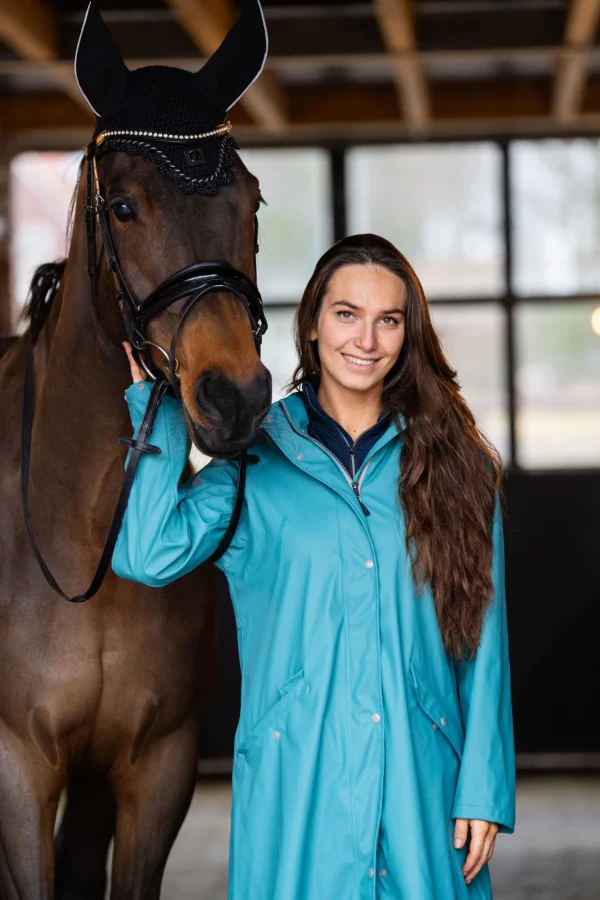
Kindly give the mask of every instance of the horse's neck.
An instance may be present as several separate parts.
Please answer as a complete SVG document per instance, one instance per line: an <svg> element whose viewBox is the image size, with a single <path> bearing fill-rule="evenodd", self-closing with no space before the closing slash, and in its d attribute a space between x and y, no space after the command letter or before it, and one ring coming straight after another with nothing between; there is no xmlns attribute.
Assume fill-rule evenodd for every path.
<svg viewBox="0 0 600 900"><path fill-rule="evenodd" d="M118 434L129 433L128 416L123 394L128 382L126 357L122 348L112 346L98 330L92 302L90 281L86 271L87 253L83 217L78 215L75 220L69 256L60 292L40 339L40 350L36 352L36 369L40 383L37 391L32 449L32 474L30 490L38 524L43 517L40 534L44 534L51 520L53 533L61 540L90 541L91 522L105 530L122 480L122 451L115 439Z"/></svg>

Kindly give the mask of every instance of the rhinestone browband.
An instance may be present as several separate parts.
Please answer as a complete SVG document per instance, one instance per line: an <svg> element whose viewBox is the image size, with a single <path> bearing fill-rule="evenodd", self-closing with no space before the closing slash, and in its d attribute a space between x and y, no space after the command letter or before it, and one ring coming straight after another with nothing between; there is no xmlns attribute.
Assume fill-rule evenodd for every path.
<svg viewBox="0 0 600 900"><path fill-rule="evenodd" d="M232 128L232 122L228 121L219 125L215 128L209 131L201 133L189 135L179 135L139 130L108 130L102 132L95 138L97 147L104 141L113 137L147 137L160 140L173 141L195 141L207 139L228 134Z"/></svg>

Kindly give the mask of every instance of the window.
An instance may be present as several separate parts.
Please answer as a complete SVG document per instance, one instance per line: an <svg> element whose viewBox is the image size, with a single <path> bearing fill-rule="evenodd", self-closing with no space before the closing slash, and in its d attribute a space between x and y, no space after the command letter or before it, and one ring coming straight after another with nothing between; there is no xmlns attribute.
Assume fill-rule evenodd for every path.
<svg viewBox="0 0 600 900"><path fill-rule="evenodd" d="M36 267L43 263L64 258L66 252L67 222L70 203L77 180L81 153L37 152L24 152L13 158L10 166L11 274L16 319L26 299L32 275Z"/></svg>
<svg viewBox="0 0 600 900"><path fill-rule="evenodd" d="M262 205L258 215L260 250L257 258L258 282L265 303L287 301L298 302L317 260L333 242L332 229L329 158L327 153L319 149L307 149L241 150L240 154L246 166L259 180L262 194L268 205Z"/></svg>
<svg viewBox="0 0 600 900"><path fill-rule="evenodd" d="M517 378L518 402L517 430L520 463L529 467L600 466L600 337L594 330L594 322L600 315L598 304L587 302L561 302L548 304L523 303L517 309Z"/></svg>
<svg viewBox="0 0 600 900"><path fill-rule="evenodd" d="M598 140L578 139L574 140L518 141L511 146L511 163L514 216L513 235L515 263L514 286L518 295L566 295L600 290L600 144Z"/></svg>
<svg viewBox="0 0 600 900"><path fill-rule="evenodd" d="M506 462L509 456L509 426L507 406L504 347L505 313L500 304L460 304L452 305L436 304L431 310L433 324L440 339L444 353L450 363L457 371L461 392L473 413L478 427L488 439L500 452Z"/></svg>
<svg viewBox="0 0 600 900"><path fill-rule="evenodd" d="M257 261L260 287L266 304L269 327L263 342L263 359L273 376L273 398L281 397L297 363L292 331L295 308L319 257L334 242L333 209L344 212L348 233L372 231L387 237L407 256L424 286L436 330L480 429L501 452L504 462L529 468L600 467L600 139L516 140L505 146L491 142L350 147L345 152L345 177L333 182L331 152L321 148L249 148L239 154L258 179L267 204L259 212L260 252ZM33 270L39 263L64 256L68 209L78 172L80 153L22 153L11 163L12 280L17 310L24 302Z"/></svg>
<svg viewBox="0 0 600 900"><path fill-rule="evenodd" d="M428 299L453 297L498 296L504 292L503 273L502 220L500 181L501 157L498 147L488 143L427 146L386 146L358 148L349 151L347 169L348 220L350 233L375 232L390 240L407 257L421 281Z"/></svg>

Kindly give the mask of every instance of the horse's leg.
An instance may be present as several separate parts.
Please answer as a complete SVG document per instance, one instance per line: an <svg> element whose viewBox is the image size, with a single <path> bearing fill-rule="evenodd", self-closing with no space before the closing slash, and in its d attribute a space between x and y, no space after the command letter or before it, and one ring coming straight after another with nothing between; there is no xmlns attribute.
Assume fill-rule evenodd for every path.
<svg viewBox="0 0 600 900"><path fill-rule="evenodd" d="M174 733L154 739L135 763L118 768L113 777L113 781L117 804L117 820L114 843L111 900L158 900L165 866L172 846L190 805L196 781L198 741L197 718L195 714Z"/></svg>
<svg viewBox="0 0 600 900"><path fill-rule="evenodd" d="M113 794L104 776L88 771L76 771L69 779L67 804L56 841L56 871L55 900L103 900L106 888L106 865L108 849L115 828L116 808Z"/></svg>
<svg viewBox="0 0 600 900"><path fill-rule="evenodd" d="M27 746L0 723L0 897L4 900L51 900L54 895L54 826L59 798L64 784L65 774L57 756L48 751L48 759L34 747Z"/></svg>

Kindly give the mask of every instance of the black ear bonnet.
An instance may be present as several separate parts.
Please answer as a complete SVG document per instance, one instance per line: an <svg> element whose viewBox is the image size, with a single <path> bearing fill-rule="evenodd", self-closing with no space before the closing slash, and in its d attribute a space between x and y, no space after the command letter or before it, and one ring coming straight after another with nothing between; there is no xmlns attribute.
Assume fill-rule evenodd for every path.
<svg viewBox="0 0 600 900"><path fill-rule="evenodd" d="M217 50L199 71L194 73L168 66L151 66L129 71L93 1L88 6L75 57L75 74L80 88L96 117L97 155L113 150L139 155L151 162L184 193L215 194L221 184L229 184L233 179L232 167L238 145L230 133L228 112L262 71L268 47L267 33L259 0L248 0L245 8Z"/></svg>

